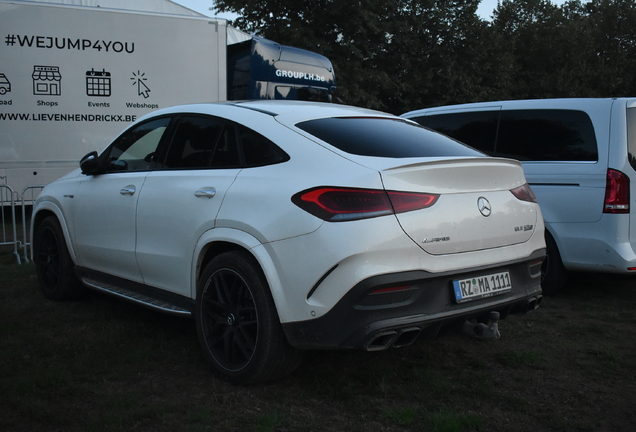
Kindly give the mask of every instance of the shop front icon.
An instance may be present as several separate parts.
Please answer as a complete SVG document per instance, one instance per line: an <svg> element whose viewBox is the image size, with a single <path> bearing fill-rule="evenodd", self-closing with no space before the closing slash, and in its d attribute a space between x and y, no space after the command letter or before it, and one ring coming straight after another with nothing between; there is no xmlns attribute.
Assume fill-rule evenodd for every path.
<svg viewBox="0 0 636 432"><path fill-rule="evenodd" d="M34 66L34 70L32 75L33 81L33 89L34 95L40 95L57 96L61 95L61 81L62 77L57 66Z"/></svg>

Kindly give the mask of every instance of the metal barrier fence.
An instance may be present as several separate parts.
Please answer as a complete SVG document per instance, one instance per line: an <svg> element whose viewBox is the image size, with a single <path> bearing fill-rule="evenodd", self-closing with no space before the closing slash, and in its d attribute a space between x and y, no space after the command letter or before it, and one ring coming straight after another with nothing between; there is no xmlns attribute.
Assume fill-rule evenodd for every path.
<svg viewBox="0 0 636 432"><path fill-rule="evenodd" d="M31 185L24 188L21 193L19 203L20 203L22 219L22 237L23 241L22 245L23 249L23 256L26 262L29 262L30 256L30 249L32 245L30 237L30 230L31 214L27 210L28 206L33 206L39 194L45 185Z"/></svg>
<svg viewBox="0 0 636 432"><path fill-rule="evenodd" d="M13 245L13 253L18 263L21 263L18 247L17 228L15 213L16 193L8 186L4 184L0 184L0 194L1 214L2 230L0 240L0 246Z"/></svg>
<svg viewBox="0 0 636 432"><path fill-rule="evenodd" d="M0 246L13 246L13 254L18 264L22 264L23 258L25 262L29 262L30 258L30 249L31 245L30 236L30 213L27 208L34 203L38 196L44 185L34 185L25 187L20 194L19 194L6 184L0 184L0 210L2 227L1 229ZM0 181L7 180L0 176Z"/></svg>

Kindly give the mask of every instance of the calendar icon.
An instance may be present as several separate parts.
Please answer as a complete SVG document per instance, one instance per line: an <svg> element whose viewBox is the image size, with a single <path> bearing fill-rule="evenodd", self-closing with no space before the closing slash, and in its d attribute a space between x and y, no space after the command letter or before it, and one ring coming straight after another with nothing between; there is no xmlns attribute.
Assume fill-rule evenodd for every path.
<svg viewBox="0 0 636 432"><path fill-rule="evenodd" d="M101 72L92 70L86 72L86 90L87 96L107 97L111 97L111 76L110 72L103 70Z"/></svg>

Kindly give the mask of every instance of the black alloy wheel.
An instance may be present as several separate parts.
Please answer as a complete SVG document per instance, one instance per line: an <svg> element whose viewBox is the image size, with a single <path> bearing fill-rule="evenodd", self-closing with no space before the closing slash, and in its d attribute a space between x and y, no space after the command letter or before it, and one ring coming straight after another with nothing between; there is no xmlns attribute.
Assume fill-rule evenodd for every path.
<svg viewBox="0 0 636 432"><path fill-rule="evenodd" d="M258 316L253 297L249 287L241 275L232 269L226 269L216 270L208 280L203 293L203 321L206 343L211 354L219 365L229 371L240 371L248 365L254 354L258 338Z"/></svg>
<svg viewBox="0 0 636 432"><path fill-rule="evenodd" d="M57 219L53 216L47 216L40 224L35 231L34 242L34 260L41 290L46 297L53 300L70 300L82 297L86 290L77 278L74 272L74 264L69 254L61 227Z"/></svg>
<svg viewBox="0 0 636 432"><path fill-rule="evenodd" d="M227 378L239 383L255 383L276 379L291 372L299 365L302 358L300 352L290 346L283 332L274 303L265 278L255 259L246 252L233 251L222 254L213 259L205 268L199 281L196 311L195 316L198 335L204 354L213 367Z"/></svg>

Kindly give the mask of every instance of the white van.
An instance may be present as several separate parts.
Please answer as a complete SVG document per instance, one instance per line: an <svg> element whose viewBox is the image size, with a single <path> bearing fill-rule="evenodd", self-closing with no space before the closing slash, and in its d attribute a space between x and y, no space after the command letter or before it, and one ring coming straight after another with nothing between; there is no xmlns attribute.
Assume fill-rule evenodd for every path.
<svg viewBox="0 0 636 432"><path fill-rule="evenodd" d="M636 98L609 98L605 99L555 99L490 102L438 107L408 112L402 116L461 141L490 155L517 159L522 162L526 176L539 201L545 221L548 258L544 264L542 285L545 293L551 294L565 282L568 270L598 271L627 274L636 273L636 217L632 215L630 206L636 194Z"/></svg>

